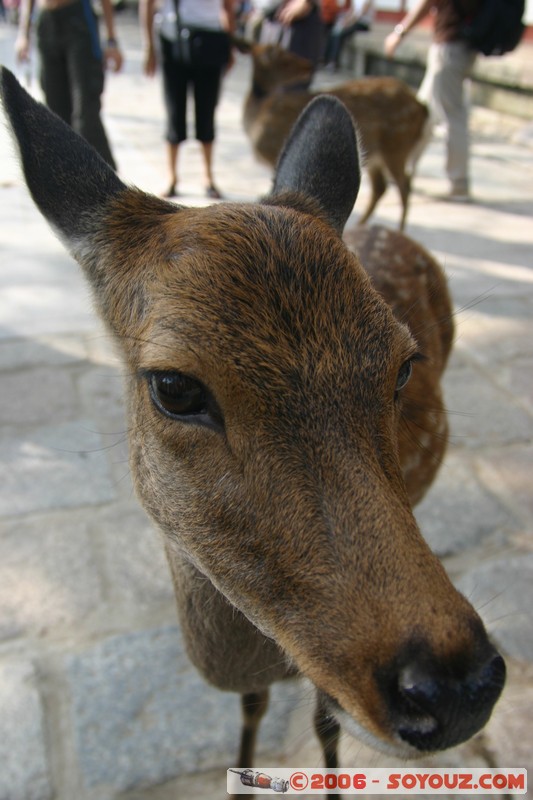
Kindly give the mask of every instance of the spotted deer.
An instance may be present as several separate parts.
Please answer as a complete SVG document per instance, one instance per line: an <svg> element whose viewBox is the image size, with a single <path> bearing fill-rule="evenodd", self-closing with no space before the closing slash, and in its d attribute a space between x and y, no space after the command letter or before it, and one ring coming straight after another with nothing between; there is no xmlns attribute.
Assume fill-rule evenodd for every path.
<svg viewBox="0 0 533 800"><path fill-rule="evenodd" d="M442 271L430 255L399 233L376 228L350 233L348 248L341 237L357 195L358 149L352 118L336 98L316 98L299 118L280 158L271 194L257 204L222 203L204 208L181 207L126 186L81 137L29 96L5 69L0 80L4 106L19 148L25 177L34 201L85 273L101 315L116 340L126 365L131 467L141 502L163 533L188 655L206 680L220 689L241 693L244 719L238 767L251 767L258 723L265 709L271 683L299 673L307 677L317 689L316 727L328 766L334 766L340 725L380 749L406 757L450 747L468 739L486 723L504 684L505 666L470 603L456 590L419 531L411 508L431 483L445 448L446 424L439 383L452 341L451 304Z"/></svg>
<svg viewBox="0 0 533 800"><path fill-rule="evenodd" d="M386 190L389 178L397 185L402 207L400 230L405 229L413 170L427 142L430 129L427 107L419 101L409 87L402 81L393 77L366 77L361 79L348 81L325 91L341 100L356 120L366 168L370 182L370 195L367 206L359 220L362 225L369 219ZM237 39L236 44L242 52L250 53L252 60L252 83L244 103L243 124L257 158L274 168L284 143L295 121L304 108L320 91L312 92L302 87L311 80L313 69L312 63L276 45L251 44Z"/></svg>

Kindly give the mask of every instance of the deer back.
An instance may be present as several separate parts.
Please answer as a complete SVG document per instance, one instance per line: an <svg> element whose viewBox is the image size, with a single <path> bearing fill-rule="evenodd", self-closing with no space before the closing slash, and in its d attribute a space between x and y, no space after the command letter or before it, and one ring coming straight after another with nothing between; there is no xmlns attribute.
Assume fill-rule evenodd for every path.
<svg viewBox="0 0 533 800"><path fill-rule="evenodd" d="M257 156L274 167L284 142L301 111L314 96L321 93L298 89L298 82L311 76L312 64L276 45L246 45L242 42L239 47L252 56L252 84L244 106L243 123ZM427 109L404 82L393 77L368 77L358 80L351 80L327 90L327 94L337 97L351 113L357 124L365 160L379 157L382 162L384 152L405 162L414 145L422 136L428 117Z"/></svg>
<svg viewBox="0 0 533 800"><path fill-rule="evenodd" d="M403 475L411 502L414 506L423 498L433 481L445 454L448 436L448 422L442 394L441 381L452 346L454 332L453 309L445 275L440 265L426 249L403 234L380 226L353 228L344 232L344 241L350 249L357 253L370 277L374 287L391 307L396 318L407 325L417 340L424 368L414 370L411 379L402 394L402 420L399 430L399 449Z"/></svg>

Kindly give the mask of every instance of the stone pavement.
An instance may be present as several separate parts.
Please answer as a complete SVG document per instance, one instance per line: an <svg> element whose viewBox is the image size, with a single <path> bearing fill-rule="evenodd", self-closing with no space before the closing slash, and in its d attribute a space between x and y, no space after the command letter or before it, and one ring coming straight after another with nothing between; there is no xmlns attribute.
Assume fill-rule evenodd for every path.
<svg viewBox="0 0 533 800"><path fill-rule="evenodd" d="M0 800L168 800L178 798L209 800L225 796L225 768L233 762L239 726L238 699L207 688L189 664L182 648L168 572L158 537L134 498L128 470L121 386L122 372L106 334L93 314L83 279L30 202L3 126L0 130L0 182L1 257L0 287ZM450 205L437 199L445 190L442 141L437 137L420 163L407 232L430 248L446 267L457 312L457 341L445 384L452 431L450 450L434 487L417 512L423 531L465 593L478 608L508 659L510 675L507 689L487 729L473 741L430 762L461 766L533 767L533 495L531 489L533 453L533 151L520 136L522 123L477 110L474 115L473 173L476 204ZM106 120L123 178L155 193L165 185L160 85L141 76L138 30L129 13L118 18L119 35L126 47L126 71L107 80ZM240 108L249 77L248 61L242 57L226 82L220 107L216 175L229 199L252 200L269 189L270 173L254 161L240 125ZM296 683L277 687L261 737L259 764L306 766L321 764L311 731L309 686ZM200 159L194 142L183 151L183 203L201 203ZM342 745L345 766L394 766L394 762L347 738ZM396 226L400 210L392 188L383 200L376 221ZM12 66L13 30L0 25L0 61Z"/></svg>

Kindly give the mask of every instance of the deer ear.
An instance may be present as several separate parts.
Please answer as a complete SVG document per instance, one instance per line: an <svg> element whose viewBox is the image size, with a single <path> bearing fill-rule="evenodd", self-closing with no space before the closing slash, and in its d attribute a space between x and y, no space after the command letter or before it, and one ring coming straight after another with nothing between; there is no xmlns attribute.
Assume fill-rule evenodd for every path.
<svg viewBox="0 0 533 800"><path fill-rule="evenodd" d="M361 179L356 130L351 116L343 104L333 96L321 95L310 102L296 122L279 158L273 185L272 198L285 191L295 191L314 198L322 208L331 224L341 234L354 205L359 189Z"/></svg>
<svg viewBox="0 0 533 800"><path fill-rule="evenodd" d="M91 231L95 218L101 216L101 211L116 194L126 189L115 173L86 141L47 108L33 99L20 85L11 72L2 67L0 77L0 92L8 119L11 125L18 148L27 185L38 208L74 255L78 245Z"/></svg>

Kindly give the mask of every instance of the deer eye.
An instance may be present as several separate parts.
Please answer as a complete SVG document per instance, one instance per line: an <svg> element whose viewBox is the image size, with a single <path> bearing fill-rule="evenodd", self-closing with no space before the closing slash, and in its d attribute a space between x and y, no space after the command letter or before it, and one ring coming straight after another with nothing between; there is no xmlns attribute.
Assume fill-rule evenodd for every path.
<svg viewBox="0 0 533 800"><path fill-rule="evenodd" d="M398 392L402 390L408 382L411 376L412 372L412 359L409 359L402 365L398 373L395 391Z"/></svg>
<svg viewBox="0 0 533 800"><path fill-rule="evenodd" d="M206 387L198 380L179 372L153 372L148 375L148 384L151 398L154 404L159 411L175 420L205 424L214 427L221 427L221 417L215 402Z"/></svg>

